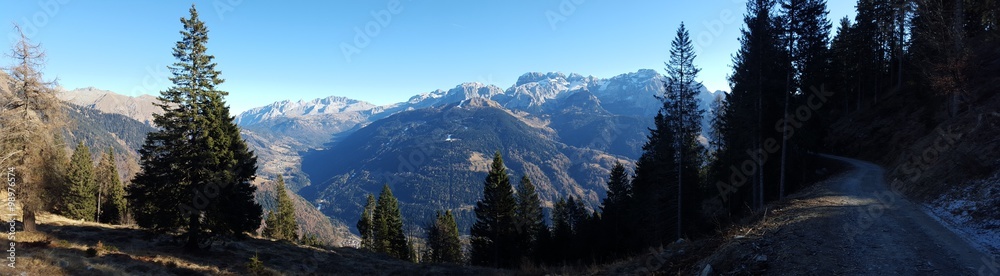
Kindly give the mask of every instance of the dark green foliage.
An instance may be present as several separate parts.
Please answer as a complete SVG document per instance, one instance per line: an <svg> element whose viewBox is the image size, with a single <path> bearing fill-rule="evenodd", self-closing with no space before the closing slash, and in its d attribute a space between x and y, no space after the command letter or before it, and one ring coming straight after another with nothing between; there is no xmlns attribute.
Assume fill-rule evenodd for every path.
<svg viewBox="0 0 1000 276"><path fill-rule="evenodd" d="M430 262L441 263L463 263L462 248L456 221L450 210L448 210L442 215L439 211L434 222L427 229L428 233L427 242L430 249Z"/></svg>
<svg viewBox="0 0 1000 276"><path fill-rule="evenodd" d="M779 42L780 22L771 13L776 2L768 0L755 0L748 3L748 12L744 19L745 25L740 40L742 47L734 58L734 73L730 77L732 92L727 95L722 116L718 121L722 142L712 166L716 178L711 180L718 196L711 200L721 209L723 214L738 214L746 211L747 206L756 209L763 204L765 187L761 183L774 183L778 181L777 173L780 168L774 154L760 155L767 140L780 145L780 135L773 127L783 116L786 84L788 79L787 68L787 55ZM740 172L744 164L753 169L747 174ZM773 187L773 192L767 195L777 195L777 187Z"/></svg>
<svg viewBox="0 0 1000 276"><path fill-rule="evenodd" d="M411 260L411 249L407 239L403 231L403 225L402 216L396 199L388 185L384 185L379 197L372 216L373 220L374 246L375 251L403 260Z"/></svg>
<svg viewBox="0 0 1000 276"><path fill-rule="evenodd" d="M103 148L112 148L118 153L125 155L138 151L142 146L144 138L151 132L155 131L155 128L136 120L120 114L104 113L94 109L67 104L64 109L68 117L74 121L65 129L67 140L82 141L92 149Z"/></svg>
<svg viewBox="0 0 1000 276"><path fill-rule="evenodd" d="M242 139L223 99L228 93L216 87L224 82L212 61L215 57L206 53L207 29L192 5L189 18L181 18L183 39L175 45L173 55L178 61L171 66L173 86L162 92L159 98L163 114L154 115L154 121L160 129L148 135L140 152L142 172L137 175L129 189L129 203L134 209L139 226L161 231L184 230L188 239L186 249L196 249L218 237L233 237L259 228L262 213L261 206L254 201L255 188L251 183L256 172L256 158Z"/></svg>
<svg viewBox="0 0 1000 276"><path fill-rule="evenodd" d="M588 254L594 249L593 230L593 217L591 213L587 211L582 202L570 197L568 199L562 198L554 204L552 216L553 225L552 238L549 249L551 254L549 261L553 263L559 263L581 259L593 259Z"/></svg>
<svg viewBox="0 0 1000 276"><path fill-rule="evenodd" d="M374 195L368 193L367 198L367 202L363 210L361 217L356 226L360 234L361 240L361 248L376 251L375 231L373 215L376 207L376 203Z"/></svg>
<svg viewBox="0 0 1000 276"><path fill-rule="evenodd" d="M483 198L475 205L476 221L471 230L472 240L471 260L473 264L485 266L502 267L511 267L515 264L517 249L517 232L515 222L517 204L509 178L501 156L498 150L494 156L489 172L484 182Z"/></svg>
<svg viewBox="0 0 1000 276"><path fill-rule="evenodd" d="M298 241L299 244L316 247L321 248L322 248L328 245L324 243L324 242L320 240L318 236L310 234L304 234Z"/></svg>
<svg viewBox="0 0 1000 276"><path fill-rule="evenodd" d="M677 206L671 206L675 213L676 223L673 236L665 237L672 240L678 239L699 227L702 187L701 168L704 163L705 149L697 139L702 132L702 118L705 110L700 110L699 89L702 85L696 80L700 69L693 64L696 57L693 44L683 22L676 32L676 36L671 44L670 55L666 70L666 81L664 85L665 94L663 98L666 119L675 136L676 150L674 158L679 161L677 165L677 181L678 190L666 192L676 198Z"/></svg>
<svg viewBox="0 0 1000 276"><path fill-rule="evenodd" d="M94 176L94 168L89 148L80 141L73 153L68 171L68 188L63 196L64 204L62 211L65 216L75 219L81 219L89 221L96 221L97 195L97 187Z"/></svg>
<svg viewBox="0 0 1000 276"><path fill-rule="evenodd" d="M277 204L275 210L269 214L265 221L266 227L263 232L263 236L280 240L293 241L298 238L297 233L298 227L296 221L294 207L291 200L288 196L283 177L279 175L277 180L276 195L276 200Z"/></svg>
<svg viewBox="0 0 1000 276"><path fill-rule="evenodd" d="M101 158L96 171L95 179L99 189L98 196L100 201L98 213L100 221L104 223L119 224L124 222L127 215L126 211L127 205L125 187L120 178L113 148L108 148Z"/></svg>
<svg viewBox="0 0 1000 276"><path fill-rule="evenodd" d="M302 167L313 183L297 192L306 199L316 201L322 199L330 204L321 210L327 215L353 222L360 220L367 193L377 194L383 183L390 183L404 208L402 212L407 221L428 222L434 220L436 210L451 209L463 233L467 235L476 218L472 208L453 208L472 205L482 197L483 171L467 169L471 157L482 158L486 161L474 163L485 168L492 156L492 150L484 152L483 149L501 149L509 173L519 176L528 173L538 190L540 199L546 202L554 200L558 195L571 193L576 186L586 190L602 191L604 187L597 179L611 167L609 163L586 157L595 151L568 147L549 137L502 109L493 107L457 107L458 102L448 105L401 112L376 121L358 130L325 150L304 155ZM620 128L622 134L631 137L644 123L631 128ZM555 182L568 174L574 181L563 184ZM448 142L443 140L450 134L459 141ZM596 198L588 198L588 204L597 205ZM617 134L617 130L607 130L608 135ZM570 160L566 164L559 160Z"/></svg>
<svg viewBox="0 0 1000 276"><path fill-rule="evenodd" d="M611 172L607 183L608 189L606 198L603 200L601 209L603 218L601 230L605 239L601 239L602 247L607 256L622 257L628 250L627 243L632 235L633 228L627 226L627 219L630 215L630 209L633 197L631 186L631 182L623 164L616 162Z"/></svg>
<svg viewBox="0 0 1000 276"><path fill-rule="evenodd" d="M517 239L519 243L518 254L523 258L537 261L540 242L549 235L548 227L545 223L545 218L541 200L539 198L535 187L531 182L527 175L521 178L517 191L517 206L515 214L515 225L518 235Z"/></svg>

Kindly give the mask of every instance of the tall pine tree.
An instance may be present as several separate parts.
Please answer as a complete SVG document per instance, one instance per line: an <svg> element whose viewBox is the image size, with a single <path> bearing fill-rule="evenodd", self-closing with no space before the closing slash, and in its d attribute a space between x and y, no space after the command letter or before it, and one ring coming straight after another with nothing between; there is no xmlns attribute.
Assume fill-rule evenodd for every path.
<svg viewBox="0 0 1000 276"><path fill-rule="evenodd" d="M697 76L700 71L694 64L695 54L693 45L685 25L682 22L671 45L669 61L665 63L666 67L666 80L664 84L665 94L662 99L666 108L665 117L675 136L675 151L677 163L677 191L673 193L676 198L674 209L676 213L676 229L672 238L675 240L681 238L686 232L685 228L694 228L695 222L699 221L701 196L701 167L704 163L704 148L698 140L701 130L701 123L704 111L699 108L700 102L698 95L702 84L696 81Z"/></svg>
<svg viewBox="0 0 1000 276"><path fill-rule="evenodd" d="M403 260L411 260L411 250L407 239L403 230L403 224L401 212L399 208L397 198L393 195L391 190L388 185L384 185L373 213L374 237L374 243L375 251Z"/></svg>
<svg viewBox="0 0 1000 276"><path fill-rule="evenodd" d="M374 221L373 215L376 207L376 203L374 195L368 194L366 204L362 212L361 219L357 222L356 226L359 232L361 239L361 248L371 250L376 250L375 244Z"/></svg>
<svg viewBox="0 0 1000 276"><path fill-rule="evenodd" d="M605 238L602 240L604 249L607 255L615 257L620 257L626 253L628 249L626 246L627 237L632 236L631 231L633 229L626 224L626 217L630 215L629 209L633 197L630 180L622 163L616 162L609 175L607 195L602 202L602 229Z"/></svg>
<svg viewBox="0 0 1000 276"><path fill-rule="evenodd" d="M518 255L525 258L529 258L537 260L537 256L540 244L544 237L549 235L548 228L545 224L545 219L541 202L534 186L528 176L524 174L519 183L517 197L517 207L515 215L516 228L518 235L519 249Z"/></svg>
<svg viewBox="0 0 1000 276"><path fill-rule="evenodd" d="M500 267L511 267L514 263L517 245L515 218L517 204L508 175L499 151L496 151L489 172L484 182L483 198L477 202L474 210L476 217L476 221L471 229L472 238L471 243L472 247L471 258L472 263L478 265Z"/></svg>
<svg viewBox="0 0 1000 276"><path fill-rule="evenodd" d="M97 186L94 180L93 165L89 148L81 141L77 146L71 158L70 165L68 172L68 181L69 187L64 191L68 192L62 197L65 203L64 210L64 215L70 218L91 221L96 221L97 194Z"/></svg>
<svg viewBox="0 0 1000 276"><path fill-rule="evenodd" d="M428 229L428 242L431 252L429 261L437 263L463 263L461 243L456 221L449 209L443 213L437 212L435 220Z"/></svg>
<svg viewBox="0 0 1000 276"><path fill-rule="evenodd" d="M173 86L162 92L158 103L164 114L154 115L154 121L160 129L149 134L140 152L142 169L129 188L129 204L134 207L137 222L141 227L164 231L171 230L185 230L187 238L186 249L195 250L219 237L235 236L259 228L262 213L261 206L254 201L255 187L251 184L256 172L256 158L241 137L223 98L229 93L217 89L224 82L213 61L214 56L207 54L208 30L198 16L197 10L192 5L189 18L181 18L183 38L174 45L173 56L178 60L170 67Z"/></svg>
<svg viewBox="0 0 1000 276"><path fill-rule="evenodd" d="M96 170L96 181L99 188L98 194L99 206L98 215L101 222L115 224L120 224L125 221L127 214L127 203L125 199L125 187L121 180L118 172L113 149L109 147L102 156Z"/></svg>
<svg viewBox="0 0 1000 276"><path fill-rule="evenodd" d="M280 240L293 241L297 238L297 234L298 226L296 222L294 206L290 198L287 193L285 184L282 176L278 175L276 188L275 192L276 196L276 209L269 214L265 221L266 226L263 233L267 237Z"/></svg>

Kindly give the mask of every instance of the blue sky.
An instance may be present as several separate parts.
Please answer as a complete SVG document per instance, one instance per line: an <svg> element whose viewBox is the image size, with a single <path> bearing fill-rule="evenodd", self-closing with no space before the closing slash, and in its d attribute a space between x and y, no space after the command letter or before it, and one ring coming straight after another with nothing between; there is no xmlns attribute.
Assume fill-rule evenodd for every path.
<svg viewBox="0 0 1000 276"><path fill-rule="evenodd" d="M231 92L228 101L235 113L281 100L305 100L336 95L382 104L404 101L414 94L449 88L463 82L481 82L509 88L522 73L559 71L606 78L648 67L662 73L668 56L669 44L680 21L685 21L699 51L696 65L703 69L699 78L710 90L729 90L725 77L731 73L731 56L740 47L737 41L745 7L744 1L730 0L692 1L612 1L590 0L446 1L407 0L341 1L272 1L220 0L196 2L200 16L210 29L209 53L215 55L226 82L221 89ZM174 61L170 50L179 38L180 17L186 17L190 2L168 1L107 1L33 0L5 2L0 17L7 25L3 28L7 45L11 45L12 22L20 24L31 39L45 48L48 58L44 73L69 89L91 86L127 95L156 94L170 85L165 67ZM830 3L830 21L854 14L854 0L835 0Z"/></svg>

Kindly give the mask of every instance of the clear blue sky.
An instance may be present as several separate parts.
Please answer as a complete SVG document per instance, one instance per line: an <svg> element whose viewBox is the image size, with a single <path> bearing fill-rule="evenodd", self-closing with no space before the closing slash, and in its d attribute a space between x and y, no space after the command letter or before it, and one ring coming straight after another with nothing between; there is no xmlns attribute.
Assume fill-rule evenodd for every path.
<svg viewBox="0 0 1000 276"><path fill-rule="evenodd" d="M667 60L669 45L681 20L687 24L700 52L695 64L703 69L699 79L711 90L729 90L725 77L731 73L731 56L740 47L737 41L745 7L744 1L730 0L690 1L614 1L586 0L448 1L402 0L391 10L388 1L274 1L220 0L195 2L210 31L209 53L214 55L226 81L222 88L231 93L228 99L234 113L280 100L305 100L336 95L382 104L404 101L415 94L453 87L459 83L476 81L508 88L522 73L556 71L606 77L648 68L663 72L663 62ZM133 96L143 93L156 95L170 84L164 67L172 63L171 49L180 36L179 18L188 16L189 1L101 1L33 0L29 1L5 1L0 12L7 45L11 45L12 22L21 23L32 40L44 46L49 57L44 73L69 89L91 86ZM834 0L829 3L832 23L848 14L853 18L854 0ZM356 43L356 28L376 35ZM345 55L343 45L356 47L358 51Z"/></svg>

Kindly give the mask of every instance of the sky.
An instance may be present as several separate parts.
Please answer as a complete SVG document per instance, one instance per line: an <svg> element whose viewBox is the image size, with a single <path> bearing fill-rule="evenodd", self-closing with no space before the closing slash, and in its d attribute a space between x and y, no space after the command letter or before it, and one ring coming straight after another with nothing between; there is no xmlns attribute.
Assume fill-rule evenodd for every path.
<svg viewBox="0 0 1000 276"><path fill-rule="evenodd" d="M637 1L573 0L441 1L415 0L323 1L266 1L218 0L193 2L209 30L208 53L214 55L225 82L220 88L230 93L227 101L234 114L281 100L307 100L340 95L381 105L404 101L411 96L440 89L450 89L463 82L479 82L509 88L526 72L564 72L606 78L643 69L653 69L663 74L671 42L681 21L688 27L698 55L694 64L702 70L698 78L711 90L730 90L726 78L731 72L732 56L737 50L746 2L737 0L682 1L645 0ZM169 1L107 1L31 0L5 2L0 13L8 49L15 41L13 24L19 24L32 42L41 44L47 53L44 75L67 89L94 87L130 96L155 95L170 86L166 66L174 62L171 49L180 38L180 17L187 17L191 2ZM830 22L846 16L854 18L854 0L830 0ZM8 57L0 66L9 66L11 61Z"/></svg>

